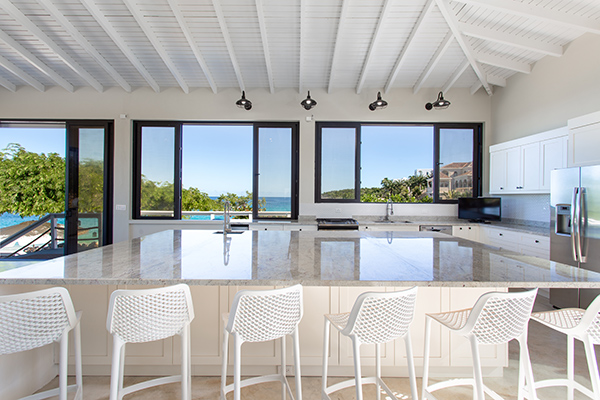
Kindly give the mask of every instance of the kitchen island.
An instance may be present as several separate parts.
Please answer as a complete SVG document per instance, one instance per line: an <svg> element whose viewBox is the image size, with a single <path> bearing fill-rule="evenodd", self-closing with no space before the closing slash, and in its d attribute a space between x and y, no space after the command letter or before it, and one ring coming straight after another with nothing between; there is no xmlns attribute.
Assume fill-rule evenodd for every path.
<svg viewBox="0 0 600 400"><path fill-rule="evenodd" d="M166 285L184 282L191 286L196 317L192 324L192 362L194 375L218 375L221 360L222 314L229 311L233 297L238 290L276 287L301 283L304 287L304 316L300 326L302 374L317 376L321 374L323 314L349 311L358 295L367 290L390 291L419 285L416 313L411 329L417 374L421 373L425 313L471 307L480 295L491 290L538 287L600 287L600 275L543 259L521 255L483 244L435 232L347 231L235 231L230 233L202 230L167 230L105 247L0 272L0 289L3 293L38 289L50 285L67 286L77 309L83 310L82 325L84 374L108 375L110 366L110 338L105 327L109 295L116 288L137 288ZM160 342L128 345L126 374L150 375L176 372L179 367L175 339L167 339ZM450 367L453 375L471 375L469 343L438 328L432 332L432 374L444 374ZM278 360L279 346L271 342L244 344L244 374L273 372ZM349 343L332 334L329 358L331 375L353 375L352 350ZM392 342L382 347L383 375L407 376L403 343ZM508 361L507 346L484 346L481 351L484 374L499 376ZM366 346L364 365L373 365L374 350Z"/></svg>

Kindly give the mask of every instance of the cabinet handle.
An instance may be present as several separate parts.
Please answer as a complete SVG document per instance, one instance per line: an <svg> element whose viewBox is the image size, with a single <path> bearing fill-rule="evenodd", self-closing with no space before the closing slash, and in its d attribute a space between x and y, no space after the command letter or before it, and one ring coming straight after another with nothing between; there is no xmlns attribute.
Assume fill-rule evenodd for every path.
<svg viewBox="0 0 600 400"><path fill-rule="evenodd" d="M535 243L539 243L539 240L535 240Z"/></svg>
<svg viewBox="0 0 600 400"><path fill-rule="evenodd" d="M505 188L501 187L500 186L500 190L503 190Z"/></svg>
<svg viewBox="0 0 600 400"><path fill-rule="evenodd" d="M499 236L503 236L503 234L501 233L499 233Z"/></svg>

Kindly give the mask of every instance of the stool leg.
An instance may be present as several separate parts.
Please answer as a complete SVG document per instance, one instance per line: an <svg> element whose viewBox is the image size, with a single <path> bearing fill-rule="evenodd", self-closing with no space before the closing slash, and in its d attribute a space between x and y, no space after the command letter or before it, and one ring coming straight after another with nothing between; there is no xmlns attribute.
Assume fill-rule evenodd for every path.
<svg viewBox="0 0 600 400"><path fill-rule="evenodd" d="M590 377L592 384L594 395L598 399L600 396L600 380L598 370L596 355L594 349L594 345L588 334L584 338L584 344Z"/></svg>
<svg viewBox="0 0 600 400"><path fill-rule="evenodd" d="M324 399L327 387L328 365L329 341L330 321L325 317L324 327L323 348L323 363L322 386L322 396Z"/></svg>
<svg viewBox="0 0 600 400"><path fill-rule="evenodd" d="M414 360L411 339L410 331L407 332L404 338L406 350L409 379L411 390L411 396L413 400L418 400L418 392L416 382Z"/></svg>
<svg viewBox="0 0 600 400"><path fill-rule="evenodd" d="M181 380L182 400L191 400L191 382L190 359L189 326L188 324L183 330L181 336L181 359L182 363L181 368Z"/></svg>
<svg viewBox="0 0 600 400"><path fill-rule="evenodd" d="M381 388L380 390L381 369L380 357L381 359L380 344L378 343L375 344L376 356L376 400L380 400Z"/></svg>
<svg viewBox="0 0 600 400"><path fill-rule="evenodd" d="M110 396L110 400L118 400L119 387L122 387L122 376L120 376L122 369L122 360L121 360L123 353L122 351L124 344L117 336L113 335L113 349L111 371Z"/></svg>
<svg viewBox="0 0 600 400"><path fill-rule="evenodd" d="M76 378L77 395L76 399L83 399L82 369L82 365L81 344L81 326L79 321L78 321L73 331L74 335L74 343Z"/></svg>
<svg viewBox="0 0 600 400"><path fill-rule="evenodd" d="M426 395L428 392L428 386L429 364L430 340L431 322L431 318L426 315L425 337L425 341L423 361L422 391L422 399L427 399ZM414 398L414 392L413 395Z"/></svg>
<svg viewBox="0 0 600 400"><path fill-rule="evenodd" d="M225 328L223 331L222 352L222 358L221 381L221 394L220 396L222 400L225 400L225 390L227 373L228 355L228 345L229 333Z"/></svg>
<svg viewBox="0 0 600 400"><path fill-rule="evenodd" d="M354 336L352 336L353 351L355 372L356 394L356 400L363 400L362 389L362 378L361 374L360 353L360 343L358 339Z"/></svg>
<svg viewBox="0 0 600 400"><path fill-rule="evenodd" d="M478 348L478 344L476 339L474 336L470 336L469 339L471 345L471 349L473 362L474 384L474 399L479 400L485 400L484 393L481 365Z"/></svg>
<svg viewBox="0 0 600 400"><path fill-rule="evenodd" d="M293 334L294 354L295 377L296 385L296 400L302 400L302 395L301 372L300 354L299 343L299 332L297 326Z"/></svg>
<svg viewBox="0 0 600 400"><path fill-rule="evenodd" d="M567 335L567 376L569 384L568 385L568 400L574 400L574 394L575 388L572 382L574 382L574 337L571 335Z"/></svg>
<svg viewBox="0 0 600 400"><path fill-rule="evenodd" d="M234 400L241 400L241 348L242 342L237 333L233 333L234 341Z"/></svg>
<svg viewBox="0 0 600 400"><path fill-rule="evenodd" d="M67 400L67 377L68 355L68 332L64 333L60 340L59 370L59 400Z"/></svg>
<svg viewBox="0 0 600 400"><path fill-rule="evenodd" d="M284 379L282 379L281 384L281 390L282 394L281 396L282 400L286 400L287 399L285 379L286 377L286 337L285 335L281 337L281 374Z"/></svg>
<svg viewBox="0 0 600 400"><path fill-rule="evenodd" d="M520 366L519 377L523 376L523 379L519 378L519 393L518 399L524 399L524 388L527 388L528 398L535 400L537 399L537 393L535 385L529 351L527 341L527 328L517 340L519 344L519 352Z"/></svg>

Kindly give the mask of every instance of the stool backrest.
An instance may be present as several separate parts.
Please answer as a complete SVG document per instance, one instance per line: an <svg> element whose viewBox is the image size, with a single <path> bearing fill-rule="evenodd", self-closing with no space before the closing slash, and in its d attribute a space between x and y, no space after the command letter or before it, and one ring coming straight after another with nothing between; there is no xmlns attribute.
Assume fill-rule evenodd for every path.
<svg viewBox="0 0 600 400"><path fill-rule="evenodd" d="M600 344L600 294L592 302L588 307L581 319L580 324L581 328L584 329L587 334L589 334L594 344Z"/></svg>
<svg viewBox="0 0 600 400"><path fill-rule="evenodd" d="M303 291L301 285L295 285L287 288L260 291L244 290L237 292L234 298L226 330L231 333L237 333L244 342L257 342L273 340L294 332L303 315Z"/></svg>
<svg viewBox="0 0 600 400"><path fill-rule="evenodd" d="M360 295L355 302L349 317L348 322L342 333L346 335L355 335L363 343L385 343L405 335L413 319L417 293L417 287L406 290L394 292L367 292Z"/></svg>
<svg viewBox="0 0 600 400"><path fill-rule="evenodd" d="M57 287L26 293L0 296L0 355L24 351L40 347L57 341L67 331L73 328L77 322L76 314L68 291L61 287Z"/></svg>
<svg viewBox="0 0 600 400"><path fill-rule="evenodd" d="M189 287L185 283L172 286L153 289L131 290L116 290L111 294L107 322L107 328L110 334L115 334L127 343L136 343L154 341L170 337L181 333L184 327L190 323L194 317L193 305Z"/></svg>
<svg viewBox="0 0 600 400"><path fill-rule="evenodd" d="M537 293L537 289L520 292L493 292L487 293L481 296L473 308L464 327L461 330L476 336L478 341L483 344L498 344L505 343L520 336L526 330Z"/></svg>

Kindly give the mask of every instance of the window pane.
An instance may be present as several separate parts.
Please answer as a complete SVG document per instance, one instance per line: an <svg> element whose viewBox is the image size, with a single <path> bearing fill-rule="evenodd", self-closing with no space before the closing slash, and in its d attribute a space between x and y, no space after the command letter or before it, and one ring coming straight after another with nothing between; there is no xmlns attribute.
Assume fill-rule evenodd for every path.
<svg viewBox="0 0 600 400"><path fill-rule="evenodd" d="M355 172L356 140L356 132L355 128L323 128L321 132L321 199L355 199Z"/></svg>
<svg viewBox="0 0 600 400"><path fill-rule="evenodd" d="M389 197L394 202L432 202L432 193L428 188L428 184L432 182L433 160L433 134L434 130L432 126L364 126L361 131L361 202L385 202Z"/></svg>
<svg viewBox="0 0 600 400"><path fill-rule="evenodd" d="M141 205L140 216L174 216L174 151L175 127L157 127L143 126L141 134L141 191L140 195Z"/></svg>
<svg viewBox="0 0 600 400"><path fill-rule="evenodd" d="M440 130L440 175L439 198L443 200L451 199L455 199L459 197L471 197L473 194L473 138L474 134L473 129L454 129L446 128Z"/></svg>
<svg viewBox="0 0 600 400"><path fill-rule="evenodd" d="M217 219L223 219L223 207L225 200L229 200L233 213L232 218L248 218L252 210L252 189L253 125L195 125L187 124L182 126L182 215L184 219L202 220Z"/></svg>
<svg viewBox="0 0 600 400"><path fill-rule="evenodd" d="M292 199L291 195L292 137L292 128L277 128L259 127L259 165L258 170L259 174L258 195L259 201L258 216L272 218L290 218L291 214Z"/></svg>

